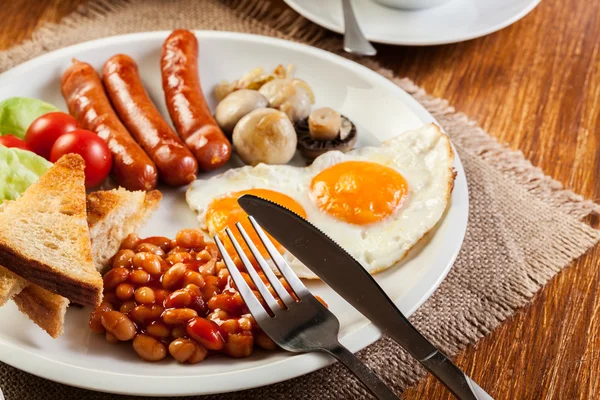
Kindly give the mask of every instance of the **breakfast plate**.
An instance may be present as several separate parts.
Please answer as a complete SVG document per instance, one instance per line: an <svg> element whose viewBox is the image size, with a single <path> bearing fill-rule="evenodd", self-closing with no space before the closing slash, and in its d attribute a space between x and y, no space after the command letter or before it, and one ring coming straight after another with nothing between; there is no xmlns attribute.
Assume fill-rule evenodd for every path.
<svg viewBox="0 0 600 400"><path fill-rule="evenodd" d="M164 396L169 395L194 395L235 391L276 383L314 371L331 363L331 358L318 354L292 354L281 351L257 351L249 358L212 357L194 365L180 364L171 359L154 363L142 362L128 346L111 344L88 328L90 308L70 307L66 316L64 334L57 340L52 339L20 313L12 302L0 309L0 320L5 321L0 327L0 360L17 368L53 381L93 390L124 394ZM258 66L271 68L279 64L294 64L298 75L310 83L314 91L317 106L326 105L337 109L355 123L359 132L357 147L374 146L405 131L419 128L435 120L423 107L399 87L371 70L333 54L307 46L282 40L246 34L205 31L197 31L196 35L200 44L199 66L201 81L211 108L215 107L217 100L208 94L222 79L233 79ZM169 32L150 32L101 39L61 49L29 61L0 75L0 99L16 96L34 97L66 109L61 93L60 77L74 58L88 62L98 70L107 59L117 53L125 53L136 60L149 95L163 115L168 115L161 87L160 62L161 46ZM448 208L441 222L399 264L376 275L376 280L408 317L430 297L448 273L460 249L466 229L468 216L468 195L466 177L460 160L456 154L453 165L457 174ZM380 338L380 332L333 291L320 282L310 281L306 284L312 292L325 300L341 322L340 341L354 353ZM185 200L185 188L158 187L164 195L160 207L141 231L140 236L160 235L173 238L181 228L198 228L197 215L190 210ZM244 164L234 156L227 165L203 178Z"/></svg>
<svg viewBox="0 0 600 400"><path fill-rule="evenodd" d="M404 10L387 7L372 0L353 0L352 4L362 31L369 41L398 45L436 45L459 42L490 34L512 24L525 16L539 4L541 0L452 0L431 8L419 10ZM283 0L292 8L301 15L319 25L338 33L343 33L343 22L341 1L299 0Z"/></svg>

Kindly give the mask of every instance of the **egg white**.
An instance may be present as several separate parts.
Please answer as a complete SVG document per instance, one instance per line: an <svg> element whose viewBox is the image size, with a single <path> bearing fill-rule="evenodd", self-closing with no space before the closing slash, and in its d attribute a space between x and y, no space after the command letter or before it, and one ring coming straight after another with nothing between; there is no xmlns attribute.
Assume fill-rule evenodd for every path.
<svg viewBox="0 0 600 400"><path fill-rule="evenodd" d="M206 215L208 207L214 199L228 193L260 188L273 190L287 195L299 203L306 210L307 219L338 243L360 262L369 273L373 274L392 266L402 259L419 240L437 224L445 212L454 183L453 152L448 138L434 123L414 131L408 131L384 142L378 147L362 147L346 153L331 151L320 156L308 167L297 167L286 165L272 165L260 164L254 167L248 166L229 170L222 174L206 180L197 180L191 184L186 194L186 199L191 209L197 211L201 229L207 231ZM408 184L408 193L401 206L388 218L366 225L356 225L337 219L318 208L309 197L310 184L314 176L328 168L345 161L369 161L387 166L402 174ZM286 250L283 255L299 277L312 279L318 277Z"/></svg>

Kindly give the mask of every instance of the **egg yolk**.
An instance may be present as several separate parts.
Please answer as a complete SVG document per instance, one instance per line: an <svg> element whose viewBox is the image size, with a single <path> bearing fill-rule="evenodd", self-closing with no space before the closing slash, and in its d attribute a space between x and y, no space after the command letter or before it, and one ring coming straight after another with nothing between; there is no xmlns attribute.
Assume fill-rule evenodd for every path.
<svg viewBox="0 0 600 400"><path fill-rule="evenodd" d="M320 209L338 219L352 224L363 225L380 221L394 213L401 205L408 192L408 184L402 175L392 168L372 162L356 161L350 161L337 164L324 170L313 178L310 189L310 196L313 201Z"/></svg>
<svg viewBox="0 0 600 400"><path fill-rule="evenodd" d="M249 259L253 260L252 254L246 245L239 231L235 225L239 221L246 232L262 255L268 257L268 253L266 249L263 245L251 224L246 213L240 206L237 201L242 195L249 194L274 202L292 211L302 217L306 219L306 212L300 204L290 197L284 194L274 191L266 189L252 189L227 194L216 199L211 202L207 210L206 219L208 230L213 235L217 234L224 244L229 254L233 256L236 252L228 238L225 229L229 228ZM277 241L267 234L269 238L281 254L283 252L283 248Z"/></svg>

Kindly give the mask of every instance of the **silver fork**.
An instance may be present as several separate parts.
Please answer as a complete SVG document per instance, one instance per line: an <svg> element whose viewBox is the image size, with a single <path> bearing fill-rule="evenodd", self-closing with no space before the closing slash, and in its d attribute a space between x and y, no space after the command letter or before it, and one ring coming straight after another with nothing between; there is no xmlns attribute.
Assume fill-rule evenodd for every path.
<svg viewBox="0 0 600 400"><path fill-rule="evenodd" d="M298 302L290 295L271 269L239 222L236 225L248 247L274 290L286 308L282 308L261 279L229 228L225 230L227 234L258 291L268 307L269 311L264 308L244 279L227 252L218 236L214 239L233 280L240 294L260 328L277 344L284 349L293 352L307 352L318 351L328 353L344 364L378 399L399 399L396 395L364 364L338 341L339 327L339 320L311 294L280 254L253 217L249 216L250 221L274 263L296 295Z"/></svg>

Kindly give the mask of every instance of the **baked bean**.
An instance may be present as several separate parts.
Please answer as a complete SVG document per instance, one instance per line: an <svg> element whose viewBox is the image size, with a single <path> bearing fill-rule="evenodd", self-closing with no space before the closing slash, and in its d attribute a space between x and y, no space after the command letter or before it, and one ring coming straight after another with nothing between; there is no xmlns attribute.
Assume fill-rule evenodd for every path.
<svg viewBox="0 0 600 400"><path fill-rule="evenodd" d="M219 281L218 277L212 275L208 275L203 277L205 282L205 285L208 286L218 286L219 282Z"/></svg>
<svg viewBox="0 0 600 400"><path fill-rule="evenodd" d="M171 250L172 246L172 240L168 238L160 236L152 236L154 237L150 237L143 239L143 243L147 243L160 247L163 251L163 252L167 253Z"/></svg>
<svg viewBox="0 0 600 400"><path fill-rule="evenodd" d="M249 274L245 272L241 272L241 274L244 279L248 285L251 289L256 290L256 287Z"/></svg>
<svg viewBox="0 0 600 400"><path fill-rule="evenodd" d="M251 320L248 318L242 317L238 319L238 323L241 330L247 331L251 331L253 327Z"/></svg>
<svg viewBox="0 0 600 400"><path fill-rule="evenodd" d="M108 303L114 308L120 303L119 299L116 296L114 292L104 292L103 295L103 301L107 302Z"/></svg>
<svg viewBox="0 0 600 400"><path fill-rule="evenodd" d="M104 289L106 291L114 290L118 285L126 281L130 273L128 269L124 268L115 268L107 272L103 277Z"/></svg>
<svg viewBox="0 0 600 400"><path fill-rule="evenodd" d="M215 267L217 271L226 270L227 270L225 263L221 260L222 261L218 261L215 263Z"/></svg>
<svg viewBox="0 0 600 400"><path fill-rule="evenodd" d="M169 295L165 301L164 305L166 309L173 308L181 308L189 306L192 302L193 299L190 290L181 289L173 292Z"/></svg>
<svg viewBox="0 0 600 400"><path fill-rule="evenodd" d="M205 244L204 235L200 230L194 229L183 229L177 233L176 238L177 245L186 248L190 249L195 248L204 248Z"/></svg>
<svg viewBox="0 0 600 400"><path fill-rule="evenodd" d="M182 339L177 339L170 343L169 348L169 353L178 361L182 363L186 362L192 364L202 361L206 356L208 352L205 348L201 346L193 340L181 338Z"/></svg>
<svg viewBox="0 0 600 400"><path fill-rule="evenodd" d="M170 294L171 293L167 290L162 289L158 289L154 291L155 295L155 303L158 304L163 304L166 299Z"/></svg>
<svg viewBox="0 0 600 400"><path fill-rule="evenodd" d="M158 361L164 359L167 353L165 345L156 339L150 336L142 334L135 335L133 342L133 347L137 354L143 359L147 361Z"/></svg>
<svg viewBox="0 0 600 400"><path fill-rule="evenodd" d="M239 333L241 330L237 319L230 319L224 321L219 325L220 329L228 334L230 334Z"/></svg>
<svg viewBox="0 0 600 400"><path fill-rule="evenodd" d="M226 311L218 309L213 311L206 317L209 319L214 321L218 323L225 320L229 319L229 316Z"/></svg>
<svg viewBox="0 0 600 400"><path fill-rule="evenodd" d="M242 314L245 304L239 293L236 292L232 295L225 293L217 294L211 298L208 302L208 308L211 310L220 309L224 310L230 314L234 315L238 315Z"/></svg>
<svg viewBox="0 0 600 400"><path fill-rule="evenodd" d="M149 273L142 269L138 269L140 270L134 270L130 272L129 278L128 278L131 283L138 286L142 286L147 284L150 280L150 275Z"/></svg>
<svg viewBox="0 0 600 400"><path fill-rule="evenodd" d="M276 349L277 345L276 344L266 333L262 331L258 331L257 333L256 331L254 338L255 344L264 349L268 350L272 350Z"/></svg>
<svg viewBox="0 0 600 400"><path fill-rule="evenodd" d="M141 241L140 237L136 234L135 233L131 233L126 237L122 243L120 248L123 249L128 249L132 250L136 248Z"/></svg>
<svg viewBox="0 0 600 400"><path fill-rule="evenodd" d="M165 260L171 264L184 263L191 261L193 258L191 254L187 252L177 252L173 253L169 253L169 254Z"/></svg>
<svg viewBox="0 0 600 400"><path fill-rule="evenodd" d="M147 326L146 331L149 335L162 340L166 339L171 335L171 331L168 327L161 323L157 321L153 322Z"/></svg>
<svg viewBox="0 0 600 400"><path fill-rule="evenodd" d="M205 249L203 249L203 250L196 254L196 260L205 262L211 260L212 258L211 254Z"/></svg>
<svg viewBox="0 0 600 400"><path fill-rule="evenodd" d="M111 333L107 331L105 335L106 340L107 340L109 343L114 344L121 342Z"/></svg>
<svg viewBox="0 0 600 400"><path fill-rule="evenodd" d="M228 337L223 349L225 353L232 357L237 358L247 357L251 355L253 350L254 340L252 334L242 333L237 334L230 334Z"/></svg>
<svg viewBox="0 0 600 400"><path fill-rule="evenodd" d="M227 285L230 275L229 271L227 269L223 269L217 272L217 276L219 279L219 285L223 287Z"/></svg>
<svg viewBox="0 0 600 400"><path fill-rule="evenodd" d="M208 302L221 291L219 287L215 285L206 285L204 290L203 293L203 300L207 302Z"/></svg>
<svg viewBox="0 0 600 400"><path fill-rule="evenodd" d="M116 287L115 294L118 299L122 301L126 301L131 299L133 297L134 293L134 286L128 283L121 283Z"/></svg>
<svg viewBox="0 0 600 400"><path fill-rule="evenodd" d="M113 310L112 305L105 301L102 301L100 305L96 307L92 313L91 313L89 322L89 326L92 331L96 333L104 333L105 329L101 321L101 317L104 312Z"/></svg>
<svg viewBox="0 0 600 400"><path fill-rule="evenodd" d="M128 314L132 309L136 307L136 303L133 301L125 301L121 306L119 310L121 312L124 314Z"/></svg>
<svg viewBox="0 0 600 400"><path fill-rule="evenodd" d="M146 305L151 304L155 302L155 296L154 291L149 287L146 286L139 288L136 290L134 295L136 303L140 304L144 304Z"/></svg>
<svg viewBox="0 0 600 400"><path fill-rule="evenodd" d="M199 267L198 270L199 273L206 276L210 275L214 275L216 274L216 270L215 266L216 262L213 258L207 262Z"/></svg>
<svg viewBox="0 0 600 400"><path fill-rule="evenodd" d="M129 315L136 323L145 325L155 320L159 319L161 315L164 310L164 307L155 304L151 306L147 305L139 305L132 309L129 313Z"/></svg>
<svg viewBox="0 0 600 400"><path fill-rule="evenodd" d="M206 304L201 295L196 295L198 296L193 296L193 298L192 303L187 307L196 311L199 315L203 316L207 314L208 309Z"/></svg>
<svg viewBox="0 0 600 400"><path fill-rule="evenodd" d="M186 336L186 331L180 326L173 328L173 330L171 332L171 336L176 339L179 338Z"/></svg>
<svg viewBox="0 0 600 400"><path fill-rule="evenodd" d="M112 268L130 268L132 264L132 259L136 253L130 249L122 249L117 252L113 259Z"/></svg>
<svg viewBox="0 0 600 400"><path fill-rule="evenodd" d="M151 275L160 275L162 271L162 264L163 260L158 256L152 253L146 252L142 252L136 254L133 259L133 266L136 268L142 269Z"/></svg>
<svg viewBox="0 0 600 400"><path fill-rule="evenodd" d="M220 260L221 258L220 253L215 243L208 243L205 247L209 254L210 254L211 258L216 258L214 259Z"/></svg>
<svg viewBox="0 0 600 400"><path fill-rule="evenodd" d="M204 319L205 318L197 317L187 323L186 327L186 331L192 338L198 342L208 350L222 350L225 344L224 340L219 331L218 327L215 322Z"/></svg>
<svg viewBox="0 0 600 400"><path fill-rule="evenodd" d="M171 267L163 274L162 279L162 286L166 289L171 289L175 287L180 285L183 279L186 272L186 266L182 263L177 263Z"/></svg>
<svg viewBox="0 0 600 400"><path fill-rule="evenodd" d="M175 309L166 309L162 315L162 319L166 324L173 325L183 324L186 323L193 318L197 317L198 315L196 311L192 309L188 308L179 308Z"/></svg>
<svg viewBox="0 0 600 400"><path fill-rule="evenodd" d="M122 341L126 341L131 339L135 336L136 332L136 328L132 321L124 314L118 311L107 311L102 314L101 319L102 324L106 330L114 335L118 340Z"/></svg>
<svg viewBox="0 0 600 400"><path fill-rule="evenodd" d="M205 282L204 278L200 273L193 271L189 270L186 270L184 274L183 285L186 286L192 284L196 286L201 289L205 286Z"/></svg>
<svg viewBox="0 0 600 400"><path fill-rule="evenodd" d="M141 253L145 252L154 254L161 257L165 255L165 252L158 246L149 243L143 242L142 242L135 249L136 253Z"/></svg>

